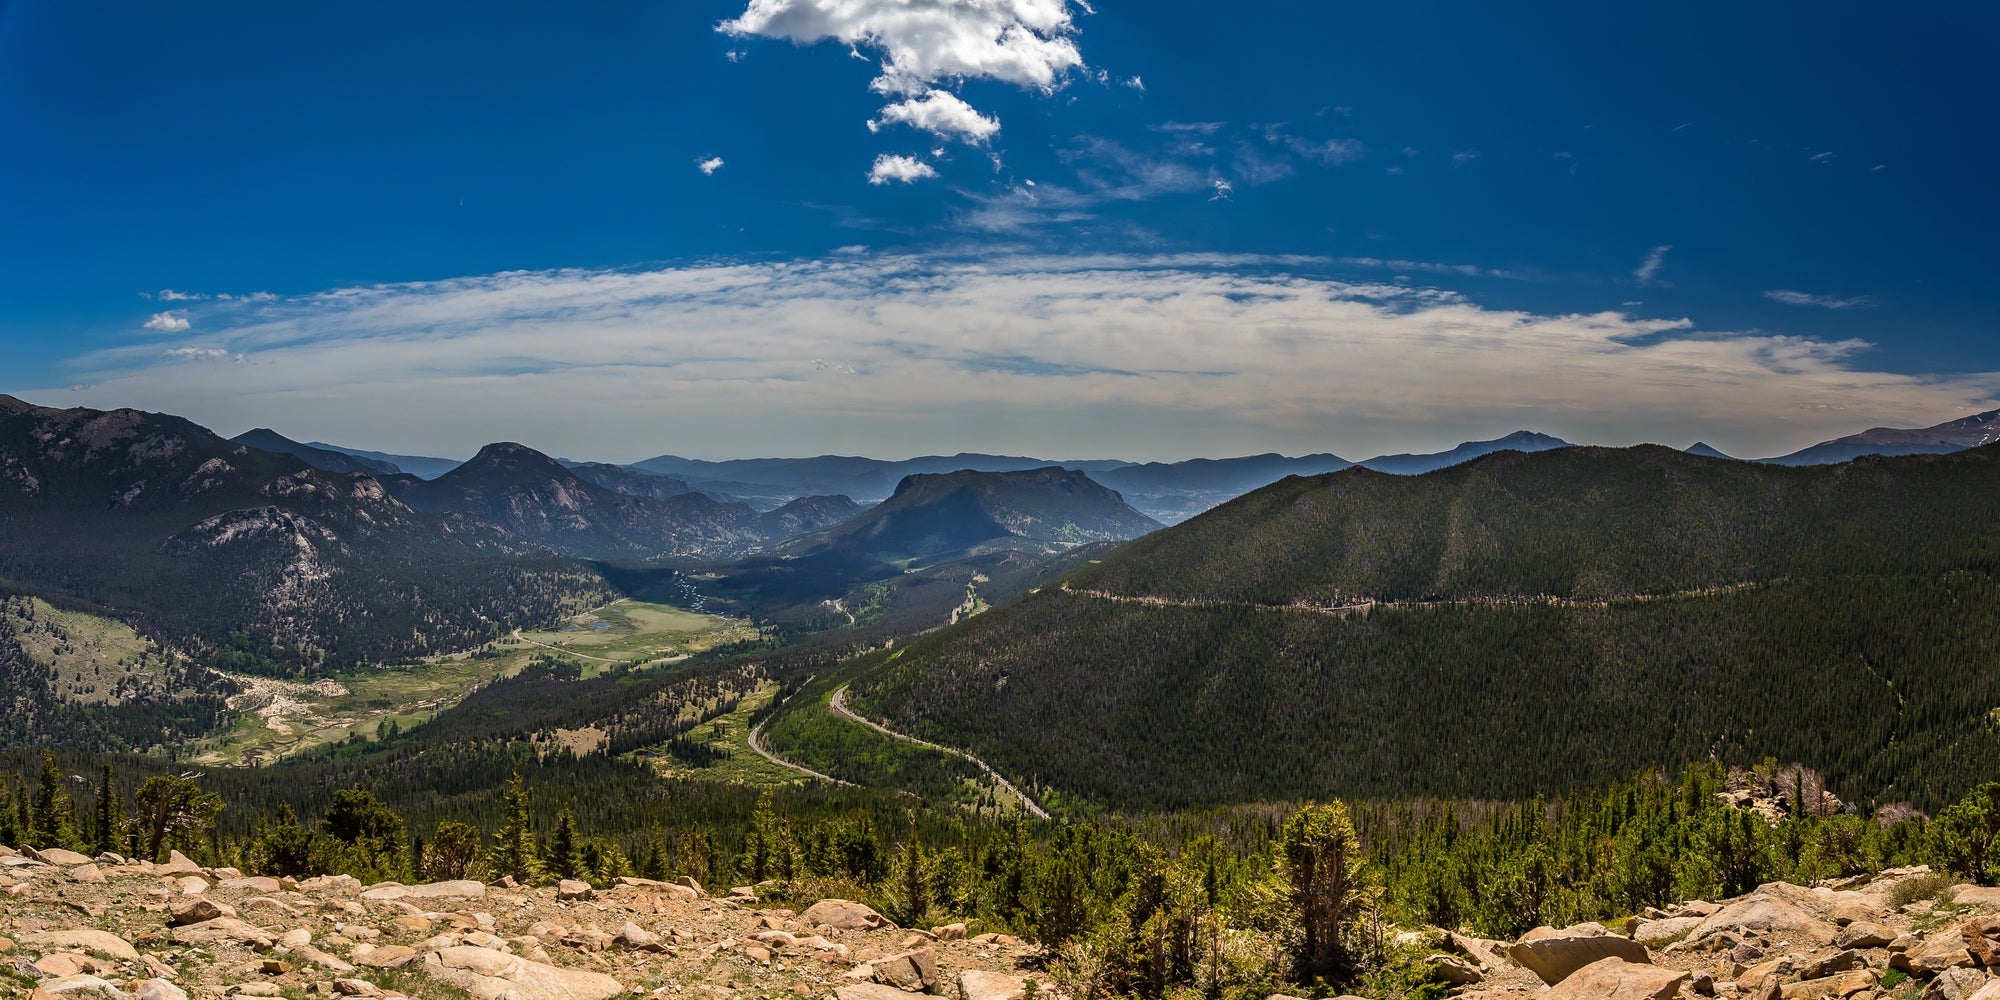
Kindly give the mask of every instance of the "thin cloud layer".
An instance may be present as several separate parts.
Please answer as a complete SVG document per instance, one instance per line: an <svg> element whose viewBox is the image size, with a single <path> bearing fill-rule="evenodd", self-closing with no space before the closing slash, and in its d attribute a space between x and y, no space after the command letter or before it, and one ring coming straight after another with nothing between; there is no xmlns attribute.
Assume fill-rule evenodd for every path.
<svg viewBox="0 0 2000 1000"><path fill-rule="evenodd" d="M707 456L996 450L1056 457L1160 458L1308 450L1355 455L1438 447L1525 427L1601 443L1706 439L1737 453L1771 454L1882 422L1918 426L1992 406L2000 375L1922 378L1864 367L1865 343L1700 330L1686 320L1642 318L1619 312L1552 315L1488 308L1450 291L1324 278L1330 261L1216 256L945 259L857 254L807 261L719 264L644 271L519 272L426 283L343 289L283 301L255 315L215 313L212 336L169 353L140 344L77 359L82 401L182 411L223 429L277 423L348 443L466 453L490 439L514 437L563 453L629 460L666 451Z"/></svg>

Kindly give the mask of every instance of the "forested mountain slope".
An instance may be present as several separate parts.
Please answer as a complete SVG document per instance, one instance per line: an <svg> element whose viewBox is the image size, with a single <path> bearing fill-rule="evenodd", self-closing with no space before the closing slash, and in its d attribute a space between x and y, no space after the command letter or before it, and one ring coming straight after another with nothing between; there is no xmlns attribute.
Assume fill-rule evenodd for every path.
<svg viewBox="0 0 2000 1000"><path fill-rule="evenodd" d="M919 736L971 750L1012 777L1115 806L1172 805L1342 794L1522 797L1710 755L1741 761L1773 755L1822 765L1848 799L1936 803L2000 768L2000 735L1990 715L2000 703L2000 448L1809 469L1752 466L1647 447L1501 454L1417 478L1357 470L1283 482L1123 547L1017 603L880 655L853 685L850 704Z"/></svg>
<svg viewBox="0 0 2000 1000"><path fill-rule="evenodd" d="M138 623L144 631L182 649L212 653L241 669L294 673L475 644L500 630L604 599L608 590L595 570L525 545L490 525L453 515L425 516L395 499L372 476L322 473L296 458L237 445L179 417L128 410L49 409L0 395L0 580L27 590L75 599Z"/></svg>

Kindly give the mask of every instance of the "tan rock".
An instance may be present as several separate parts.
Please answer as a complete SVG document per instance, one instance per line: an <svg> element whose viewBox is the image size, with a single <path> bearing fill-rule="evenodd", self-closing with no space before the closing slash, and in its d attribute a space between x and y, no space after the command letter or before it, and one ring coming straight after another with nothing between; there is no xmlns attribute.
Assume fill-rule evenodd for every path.
<svg viewBox="0 0 2000 1000"><path fill-rule="evenodd" d="M1974 969L1954 968L1941 971L1926 987L1922 996L1928 1000L1968 1000L1986 986L1988 978L1984 972Z"/></svg>
<svg viewBox="0 0 2000 1000"><path fill-rule="evenodd" d="M909 1000L909 994L894 987L873 983L860 983L837 987L834 992L837 1000Z"/></svg>
<svg viewBox="0 0 2000 1000"><path fill-rule="evenodd" d="M58 848L49 848L34 852L33 856L47 864L63 867L70 867L92 864L93 858L77 852Z"/></svg>
<svg viewBox="0 0 2000 1000"><path fill-rule="evenodd" d="M1442 954L1436 954L1428 957L1425 961L1432 966L1433 979L1453 987L1462 987L1476 985L1484 981L1484 976L1479 969L1466 960L1457 956Z"/></svg>
<svg viewBox="0 0 2000 1000"><path fill-rule="evenodd" d="M1541 1000L1672 1000L1689 974L1651 965L1628 962L1618 957L1607 957L1589 964L1575 971L1541 995Z"/></svg>
<svg viewBox="0 0 2000 1000"><path fill-rule="evenodd" d="M1836 947L1867 949L1887 946L1897 939L1899 932L1882 924L1868 921L1855 921L1842 929L1835 942Z"/></svg>
<svg viewBox="0 0 2000 1000"><path fill-rule="evenodd" d="M1634 928L1630 935L1634 940L1647 944L1662 944L1682 938L1703 922L1704 916L1684 916L1642 921Z"/></svg>
<svg viewBox="0 0 2000 1000"><path fill-rule="evenodd" d="M1994 979L1989 981L1967 1000L2000 1000L2000 979Z"/></svg>
<svg viewBox="0 0 2000 1000"><path fill-rule="evenodd" d="M2000 887L1980 886L1959 886L1953 898L1954 905L1969 906L1989 910L2000 909Z"/></svg>
<svg viewBox="0 0 2000 1000"><path fill-rule="evenodd" d="M557 900L562 901L569 901L588 900L594 898L595 892L589 884L580 880L564 879L557 884Z"/></svg>
<svg viewBox="0 0 2000 1000"><path fill-rule="evenodd" d="M303 948L313 943L312 932L302 927L296 927L278 936L278 948Z"/></svg>
<svg viewBox="0 0 2000 1000"><path fill-rule="evenodd" d="M1760 892L1730 904L1705 919L1689 933L1685 941L1692 944L1726 933L1741 935L1750 932L1790 939L1799 944L1829 945L1836 935L1834 927L1791 902L1761 890Z"/></svg>
<svg viewBox="0 0 2000 1000"><path fill-rule="evenodd" d="M932 933L937 940L943 941L964 940L967 935L967 926L963 923L955 923L938 927L932 929Z"/></svg>
<svg viewBox="0 0 2000 1000"><path fill-rule="evenodd" d="M760 964L768 965L772 958L772 953L767 947L756 944L745 944L741 949L745 955Z"/></svg>
<svg viewBox="0 0 2000 1000"><path fill-rule="evenodd" d="M261 950L274 946L275 941L269 934L259 927L231 917L219 917L207 921L176 927L171 930L172 939L177 943L190 944L214 944L234 941Z"/></svg>
<svg viewBox="0 0 2000 1000"><path fill-rule="evenodd" d="M357 945L352 952L354 965L371 968L400 968L409 964L420 956L414 948L397 945L375 946Z"/></svg>
<svg viewBox="0 0 2000 1000"><path fill-rule="evenodd" d="M178 879L175 883L176 891L185 896L193 896L203 894L211 888L211 882L199 876L189 875Z"/></svg>
<svg viewBox="0 0 2000 1000"><path fill-rule="evenodd" d="M371 998L384 996L384 991L374 984L365 980L343 978L334 980L333 985L334 992L341 996Z"/></svg>
<svg viewBox="0 0 2000 1000"><path fill-rule="evenodd" d="M914 993L927 991L937 981L937 960L934 950L927 948L920 948L873 961L876 982Z"/></svg>
<svg viewBox="0 0 2000 1000"><path fill-rule="evenodd" d="M119 960L136 961L139 956L135 948L121 937L104 931L92 929L68 929L20 935L20 942L46 950L76 950L99 954Z"/></svg>
<svg viewBox="0 0 2000 1000"><path fill-rule="evenodd" d="M980 970L963 970L957 978L961 1000L1020 1000L1024 996L1029 978L1003 973ZM1037 982L1038 993L1049 994L1051 990L1046 982Z"/></svg>
<svg viewBox="0 0 2000 1000"><path fill-rule="evenodd" d="M182 926L201 923L219 918L236 916L236 910L223 903L203 896L175 898L169 905L168 926Z"/></svg>
<svg viewBox="0 0 2000 1000"><path fill-rule="evenodd" d="M188 994L166 978L153 978L140 982L133 992L136 1000L189 1000Z"/></svg>
<svg viewBox="0 0 2000 1000"><path fill-rule="evenodd" d="M1600 924L1586 923L1563 929L1541 927L1529 932L1509 949L1509 956L1514 963L1533 972L1546 983L1553 986L1585 967L1607 958L1615 957L1629 963L1641 964L1650 963L1650 955L1641 943L1608 934Z"/></svg>
<svg viewBox="0 0 2000 1000"><path fill-rule="evenodd" d="M383 929L387 933L412 936L427 934L433 929L433 921L423 916L406 914L395 918L389 921L389 926Z"/></svg>
<svg viewBox="0 0 2000 1000"><path fill-rule="evenodd" d="M449 948L426 956L421 968L430 977L465 990L481 1000L606 1000L626 991L625 987L608 975L589 971L566 969L531 962L515 956L476 947Z"/></svg>
<svg viewBox="0 0 2000 1000"><path fill-rule="evenodd" d="M1978 964L1957 934L1937 933L1925 939L1914 949L1893 955L1890 960L1890 967L1921 976L1934 975L1950 968L1971 968Z"/></svg>
<svg viewBox="0 0 2000 1000"><path fill-rule="evenodd" d="M292 949L292 954L301 960L338 973L351 972L355 970L355 966L340 958L310 945L303 945Z"/></svg>
<svg viewBox="0 0 2000 1000"><path fill-rule="evenodd" d="M32 967L43 975L53 977L65 977L83 974L86 970L87 957L62 953L55 953L44 956L32 963Z"/></svg>
<svg viewBox="0 0 2000 1000"><path fill-rule="evenodd" d="M256 877L240 877L223 879L217 884L223 888L269 895L282 891L282 886L278 879L258 876Z"/></svg>
<svg viewBox="0 0 2000 1000"><path fill-rule="evenodd" d="M1800 968L1799 978L1803 980L1814 980L1865 967L1867 963L1864 957L1852 950L1839 950L1815 957Z"/></svg>
<svg viewBox="0 0 2000 1000"><path fill-rule="evenodd" d="M86 864L74 868L69 871L70 878L80 883L91 884L104 884L107 880L101 869L96 864Z"/></svg>
<svg viewBox="0 0 2000 1000"><path fill-rule="evenodd" d="M44 979L36 985L36 993L52 997L103 997L109 1000L124 1000L128 995L112 983L92 975L73 975Z"/></svg>
<svg viewBox="0 0 2000 1000"><path fill-rule="evenodd" d="M666 946L661 936L642 928L635 923L626 922L614 937L614 943L621 947L633 950L652 952L665 952Z"/></svg>
<svg viewBox="0 0 2000 1000"><path fill-rule="evenodd" d="M891 925L889 921L871 908L861 903L839 899L826 899L815 903L800 915L800 922L809 927L832 927L839 930L871 930Z"/></svg>
<svg viewBox="0 0 2000 1000"><path fill-rule="evenodd" d="M151 867L155 874L202 874L202 866L193 863L188 857L177 850L170 850L166 855L166 864L157 864Z"/></svg>
<svg viewBox="0 0 2000 1000"><path fill-rule="evenodd" d="M2000 966L2000 917L1992 918L1976 918L1961 925L1959 932L1961 939L1973 957L1980 965L1988 967Z"/></svg>
<svg viewBox="0 0 2000 1000"><path fill-rule="evenodd" d="M1836 975L1782 985L1779 994L1782 1000L1830 1000L1849 997L1875 988L1880 980L1872 970L1862 969L1840 973Z"/></svg>

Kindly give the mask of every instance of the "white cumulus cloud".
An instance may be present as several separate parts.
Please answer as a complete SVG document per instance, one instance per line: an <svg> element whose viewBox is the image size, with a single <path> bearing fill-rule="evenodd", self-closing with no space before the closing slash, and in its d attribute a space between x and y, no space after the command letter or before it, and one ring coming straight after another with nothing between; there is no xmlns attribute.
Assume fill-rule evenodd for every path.
<svg viewBox="0 0 2000 1000"><path fill-rule="evenodd" d="M882 185L892 182L913 183L919 180L938 177L937 171L929 164L913 157L893 154L882 154L877 157L868 173L868 182L873 185Z"/></svg>
<svg viewBox="0 0 2000 1000"><path fill-rule="evenodd" d="M933 90L923 95L885 106L881 118L867 123L872 132L890 124L905 124L947 139L957 139L973 145L986 143L1001 128L998 120L981 114L956 95L943 90Z"/></svg>
<svg viewBox="0 0 2000 1000"><path fill-rule="evenodd" d="M1061 87L1072 71L1083 69L1069 0L751 0L741 16L721 22L716 29L735 37L754 36L810 45L829 40L845 45L853 55L876 62L880 73L870 84L875 92L900 100L888 104L874 125L901 122L968 142L983 142L1001 127L997 119L977 112L958 97L940 90L941 84L971 80L994 80L1050 94Z"/></svg>
<svg viewBox="0 0 2000 1000"><path fill-rule="evenodd" d="M696 168L705 175L712 175L725 166L725 161L720 157L696 158L695 163Z"/></svg>
<svg viewBox="0 0 2000 1000"><path fill-rule="evenodd" d="M178 333L188 331L192 325L184 310L172 310L152 314L143 325L143 329L166 333Z"/></svg>

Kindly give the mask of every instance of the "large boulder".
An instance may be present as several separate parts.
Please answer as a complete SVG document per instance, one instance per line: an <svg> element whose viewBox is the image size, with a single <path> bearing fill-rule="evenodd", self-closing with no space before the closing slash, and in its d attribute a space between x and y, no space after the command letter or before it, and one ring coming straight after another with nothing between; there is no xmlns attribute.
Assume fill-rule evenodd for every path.
<svg viewBox="0 0 2000 1000"><path fill-rule="evenodd" d="M125 961L138 961L138 951L126 940L108 932L91 929L66 929L21 935L20 942L40 948L45 951L68 950L90 952Z"/></svg>
<svg viewBox="0 0 2000 1000"><path fill-rule="evenodd" d="M1753 934L1789 939L1795 944L1828 945L1837 937L1834 927L1796 904L1769 893L1760 891L1730 904L1704 920L1690 931L1684 940L1691 946L1727 932L1740 937Z"/></svg>
<svg viewBox="0 0 2000 1000"><path fill-rule="evenodd" d="M1962 968L1953 968L1942 971L1926 986L1922 995L1927 1000L1970 1000L1984 988L1989 979L1981 970Z"/></svg>
<svg viewBox="0 0 2000 1000"><path fill-rule="evenodd" d="M1646 964L1632 963L1616 957L1607 957L1582 967L1541 995L1540 1000L1672 1000L1689 974Z"/></svg>
<svg viewBox="0 0 2000 1000"><path fill-rule="evenodd" d="M590 971L559 968L484 948L460 946L440 950L425 956L420 969L431 978L463 989L481 1000L606 1000L625 992L625 987L610 976Z"/></svg>
<svg viewBox="0 0 2000 1000"><path fill-rule="evenodd" d="M937 981L937 962L934 950L927 948L919 948L884 958L872 960L876 981L911 993L926 992Z"/></svg>
<svg viewBox="0 0 2000 1000"><path fill-rule="evenodd" d="M1843 928L1834 943L1838 947L1845 949L1863 949L1887 946L1897 939L1899 931L1879 923L1864 921L1856 921Z"/></svg>
<svg viewBox="0 0 2000 1000"><path fill-rule="evenodd" d="M65 867L70 867L91 864L94 859L80 853L60 848L47 848L32 852L31 856L48 864Z"/></svg>
<svg viewBox="0 0 2000 1000"><path fill-rule="evenodd" d="M871 908L861 903L838 899L825 899L814 904L801 914L799 919L802 924L809 927L829 926L841 930L867 930L890 926L890 922Z"/></svg>
<svg viewBox="0 0 2000 1000"><path fill-rule="evenodd" d="M1614 957L1630 963L1645 964L1650 962L1650 956L1644 945L1629 939L1610 935L1600 924L1586 923L1562 929L1542 927L1529 932L1510 948L1508 954L1514 963L1532 971L1546 983L1553 986L1562 982L1573 973L1601 960Z"/></svg>
<svg viewBox="0 0 2000 1000"><path fill-rule="evenodd" d="M1839 1000L1874 990L1880 981L1874 971L1865 968L1842 972L1834 975L1808 979L1780 986L1777 993L1781 1000Z"/></svg>
<svg viewBox="0 0 2000 1000"><path fill-rule="evenodd" d="M129 995L110 982L92 975L79 974L45 979L36 985L36 993L45 996L87 998L100 997L106 1000L125 1000Z"/></svg>
<svg viewBox="0 0 2000 1000"><path fill-rule="evenodd" d="M580 880L570 879L564 879L557 884L557 897L559 901L575 901L588 900L594 898L595 892L588 883Z"/></svg>
<svg viewBox="0 0 2000 1000"><path fill-rule="evenodd" d="M1889 961L1890 967L1920 976L1933 976L1951 968L1975 968L1977 963L1960 935L1946 932L1938 932L1926 937L1913 949L1892 955Z"/></svg>

